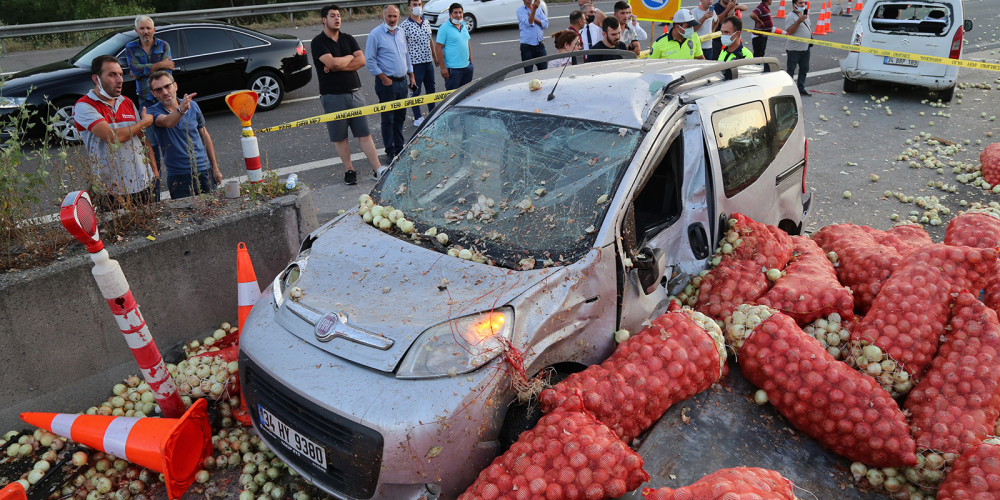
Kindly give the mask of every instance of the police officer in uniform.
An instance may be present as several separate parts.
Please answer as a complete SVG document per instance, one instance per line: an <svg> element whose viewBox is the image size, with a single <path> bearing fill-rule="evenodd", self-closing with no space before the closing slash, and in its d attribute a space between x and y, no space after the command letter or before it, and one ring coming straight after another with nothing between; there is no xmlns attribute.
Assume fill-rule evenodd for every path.
<svg viewBox="0 0 1000 500"><path fill-rule="evenodd" d="M735 16L729 16L721 22L721 39L723 47L718 57L718 61L725 62L733 60L748 59L753 58L753 53L742 44L741 36L743 25L741 19ZM732 70L725 70L723 73L726 80L732 79Z"/></svg>
<svg viewBox="0 0 1000 500"><path fill-rule="evenodd" d="M689 9L679 9L672 19L672 28L653 43L650 59L705 59L702 50L701 41L695 30L701 23L693 17Z"/></svg>

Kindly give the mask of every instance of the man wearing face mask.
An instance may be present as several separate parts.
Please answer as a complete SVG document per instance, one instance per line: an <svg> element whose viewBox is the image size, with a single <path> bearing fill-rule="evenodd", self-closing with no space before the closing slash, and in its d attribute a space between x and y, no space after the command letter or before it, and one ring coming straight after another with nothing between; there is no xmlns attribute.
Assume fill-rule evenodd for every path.
<svg viewBox="0 0 1000 500"><path fill-rule="evenodd" d="M787 59L786 70L791 77L798 66L797 86L801 96L806 97L812 97L805 89L806 76L809 70L810 50L811 44L787 39L786 44ZM794 14L787 16L786 21L786 33L790 36L812 39L812 30L806 5L808 0L793 0Z"/></svg>
<svg viewBox="0 0 1000 500"><path fill-rule="evenodd" d="M458 3L453 3L449 8L449 22L439 27L436 42L439 60L443 61L441 71L447 90L454 90L472 81L474 68L471 47L471 37L463 20L464 14L463 7Z"/></svg>
<svg viewBox="0 0 1000 500"><path fill-rule="evenodd" d="M587 22L595 23L598 27L602 26L603 20L606 16L601 10L595 8L592 14L596 17L594 19ZM585 6L589 4L593 4L592 0L578 0L578 5L580 10L586 11Z"/></svg>
<svg viewBox="0 0 1000 500"><path fill-rule="evenodd" d="M701 45L701 41L695 30L701 23L686 9L681 9L673 16L671 29L654 42L650 59L705 59Z"/></svg>
<svg viewBox="0 0 1000 500"><path fill-rule="evenodd" d="M753 53L743 45L741 37L743 25L741 20L734 16L730 16L722 21L721 28L721 40L723 47L722 51L718 57L718 61L723 62L742 59L749 59L754 57ZM723 73L726 80L732 80L732 70L727 69Z"/></svg>
<svg viewBox="0 0 1000 500"><path fill-rule="evenodd" d="M412 65L404 33L399 27L399 9L394 5L387 5L383 10L383 23L370 32L366 42L365 60L367 69L375 78L375 91L380 103L404 99L408 96L408 91L416 88ZM396 110L381 113L381 128L384 146L387 158L390 163L402 150L404 143L403 131L406 117L406 108L400 108Z"/></svg>
<svg viewBox="0 0 1000 500"><path fill-rule="evenodd" d="M582 49L587 50L600 43L603 38L603 31L600 24L597 21L596 10L592 3L588 3L583 6L584 16L586 23L581 33Z"/></svg>
<svg viewBox="0 0 1000 500"><path fill-rule="evenodd" d="M94 58L90 67L94 88L78 100L74 107L73 116L77 128L88 151L95 159L92 165L96 185L91 187L96 205L106 210L113 210L129 204L147 204L152 197L150 186L152 180L159 177L156 161L142 131L153 123L153 116L147 113L145 106L139 114L132 101L122 96L123 72L118 60L114 56L103 55Z"/></svg>
<svg viewBox="0 0 1000 500"><path fill-rule="evenodd" d="M428 21L422 17L422 0L409 0L410 15L400 24L404 31L410 56L417 88L412 91L412 96L420 95L420 86L423 85L426 94L432 94L436 92L434 66L441 66L434 49L432 29ZM419 127L423 122L420 106L413 106L414 126ZM435 103L427 103L428 114L434 109Z"/></svg>

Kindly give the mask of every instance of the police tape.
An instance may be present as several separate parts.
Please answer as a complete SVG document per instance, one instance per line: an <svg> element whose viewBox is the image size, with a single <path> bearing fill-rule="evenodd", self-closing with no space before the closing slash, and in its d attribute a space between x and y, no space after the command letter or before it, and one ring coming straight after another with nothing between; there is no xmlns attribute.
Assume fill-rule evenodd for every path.
<svg viewBox="0 0 1000 500"><path fill-rule="evenodd" d="M781 35L769 32L747 29L746 31L756 34L808 43L819 46L856 52L860 52L887 57L954 66L995 71L1000 71L1000 64L955 59L887 50L832 42L816 39L809 39L786 35Z"/></svg>
<svg viewBox="0 0 1000 500"><path fill-rule="evenodd" d="M439 102L443 100L454 90L424 95L355 108L316 116L257 130L257 134L283 130L313 124L358 117L390 111L394 111L420 105Z"/></svg>

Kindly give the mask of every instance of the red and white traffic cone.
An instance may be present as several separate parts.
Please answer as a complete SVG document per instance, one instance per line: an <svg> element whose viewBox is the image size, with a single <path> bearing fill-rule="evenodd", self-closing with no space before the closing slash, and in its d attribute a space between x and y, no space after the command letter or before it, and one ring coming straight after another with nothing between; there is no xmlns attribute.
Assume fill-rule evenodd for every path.
<svg viewBox="0 0 1000 500"><path fill-rule="evenodd" d="M169 418L177 418L184 414L185 407L175 384L164 363L118 262L110 257L98 235L97 220L88 194L84 191L76 191L68 194L61 205L60 216L62 224L77 240L86 245L92 260L95 264L92 273L103 296L107 301L122 333L147 383L153 392L162 414Z"/></svg>
<svg viewBox="0 0 1000 500"><path fill-rule="evenodd" d="M0 492L0 500L27 500L26 491L22 484L16 481L13 481L3 488Z"/></svg>
<svg viewBox="0 0 1000 500"><path fill-rule="evenodd" d="M255 303L259 298L261 294L260 289L246 245L242 242L238 243L237 258L238 300L238 325L239 333L242 333L245 321Z"/></svg>
<svg viewBox="0 0 1000 500"><path fill-rule="evenodd" d="M781 0L780 3L779 7L778 12L775 17L775 18L780 19L784 19L786 16L786 5L785 0Z"/></svg>
<svg viewBox="0 0 1000 500"><path fill-rule="evenodd" d="M257 139L254 134L251 125L251 120L257 104L258 95L255 91L246 90L228 94L225 99L226 103L241 121L242 129L241 145L248 178L251 183L262 182L263 176Z"/></svg>
<svg viewBox="0 0 1000 500"><path fill-rule="evenodd" d="M168 498L178 500L193 482L205 458L213 456L212 433L206 409L208 405L204 399L198 399L180 418L118 417L106 416L29 412L19 415L23 421L92 448L164 474Z"/></svg>
<svg viewBox="0 0 1000 500"><path fill-rule="evenodd" d="M853 9L859 12L863 9L863 7L862 0L857 0Z"/></svg>

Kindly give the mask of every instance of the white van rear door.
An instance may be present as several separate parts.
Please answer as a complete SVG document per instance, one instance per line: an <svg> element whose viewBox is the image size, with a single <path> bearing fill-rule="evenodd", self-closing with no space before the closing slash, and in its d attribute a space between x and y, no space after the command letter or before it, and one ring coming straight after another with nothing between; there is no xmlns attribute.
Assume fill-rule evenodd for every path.
<svg viewBox="0 0 1000 500"><path fill-rule="evenodd" d="M948 58L951 52L953 39L958 29L964 22L961 4L957 2L943 1L927 1L911 3L901 3L897 1L877 1L868 12L861 46L917 54ZM858 66L859 70L936 77L944 77L948 68L946 65L860 53Z"/></svg>

